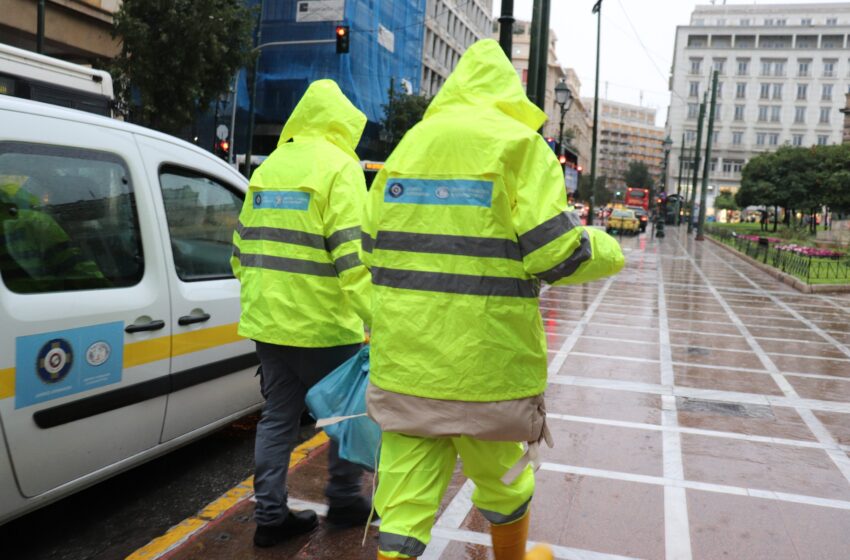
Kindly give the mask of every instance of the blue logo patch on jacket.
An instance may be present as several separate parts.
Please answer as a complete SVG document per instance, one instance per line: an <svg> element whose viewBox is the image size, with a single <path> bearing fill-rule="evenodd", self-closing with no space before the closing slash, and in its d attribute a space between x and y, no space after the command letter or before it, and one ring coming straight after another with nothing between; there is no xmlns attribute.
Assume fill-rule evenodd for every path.
<svg viewBox="0 0 850 560"><path fill-rule="evenodd" d="M311 197L310 193L298 191L255 191L253 194L253 209L282 209L306 211L308 209Z"/></svg>
<svg viewBox="0 0 850 560"><path fill-rule="evenodd" d="M492 181L464 180L447 180L397 178L388 180L385 192L384 201L388 203L399 203L433 205L447 205L491 207L493 186Z"/></svg>

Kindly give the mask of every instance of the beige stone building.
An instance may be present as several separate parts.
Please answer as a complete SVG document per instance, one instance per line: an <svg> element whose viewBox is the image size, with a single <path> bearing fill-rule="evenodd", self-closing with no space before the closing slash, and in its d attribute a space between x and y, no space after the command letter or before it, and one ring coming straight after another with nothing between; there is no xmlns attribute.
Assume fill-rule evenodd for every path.
<svg viewBox="0 0 850 560"><path fill-rule="evenodd" d="M660 185L664 159L663 142L665 135L664 129L656 126L656 109L599 99L599 118L597 176L606 176L609 190L619 190L625 187L623 177L631 161L637 161L645 163L656 180L656 186ZM593 99L584 99L592 119Z"/></svg>
<svg viewBox="0 0 850 560"><path fill-rule="evenodd" d="M546 88L545 111L549 118L543 128L543 135L557 139L559 133L560 117L560 106L556 103L554 89L558 82L565 81L572 93L573 102L564 119L565 138L572 131L573 138L568 144L578 153L579 163L585 170L589 169L591 148L591 133L592 125L584 102L580 96L581 82L573 69L564 69L558 61L555 49L557 38L555 32L550 29ZM530 49L530 22L516 21L514 29L512 52L512 62L525 88L527 84ZM498 33L493 36L498 39Z"/></svg>
<svg viewBox="0 0 850 560"><path fill-rule="evenodd" d="M117 11L120 5L120 0L46 0L44 54L76 63L90 65L96 62L112 58L120 52L120 41L112 37L113 14ZM0 22L0 42L31 51L36 51L37 15L37 0L3 0Z"/></svg>

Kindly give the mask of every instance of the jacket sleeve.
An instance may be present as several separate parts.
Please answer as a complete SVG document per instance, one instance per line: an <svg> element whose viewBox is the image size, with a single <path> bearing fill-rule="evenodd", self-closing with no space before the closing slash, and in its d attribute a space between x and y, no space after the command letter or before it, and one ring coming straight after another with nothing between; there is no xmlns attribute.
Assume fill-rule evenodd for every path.
<svg viewBox="0 0 850 560"><path fill-rule="evenodd" d="M553 152L540 136L536 136L529 144L521 157L514 178L516 186L516 203L513 209L513 220L526 272L553 285L564 285L588 282L615 274L621 270L624 264L624 258L618 242L606 233L595 228L582 226L578 214L567 211L566 192L562 170Z"/></svg>
<svg viewBox="0 0 850 560"><path fill-rule="evenodd" d="M371 325L372 318L371 307L371 277L369 271L361 260L361 224L367 193L363 172L357 164L348 165L339 173L330 191L324 218L324 226L327 250L335 266L341 287L355 311L367 325Z"/></svg>
<svg viewBox="0 0 850 560"><path fill-rule="evenodd" d="M242 228L242 224L247 218L246 214L252 211L252 196L250 190L245 194L245 201L241 210L236 229L234 230L232 238L232 254L230 260L231 269L236 279L241 282L241 264L240 260L241 252L241 237L240 233Z"/></svg>

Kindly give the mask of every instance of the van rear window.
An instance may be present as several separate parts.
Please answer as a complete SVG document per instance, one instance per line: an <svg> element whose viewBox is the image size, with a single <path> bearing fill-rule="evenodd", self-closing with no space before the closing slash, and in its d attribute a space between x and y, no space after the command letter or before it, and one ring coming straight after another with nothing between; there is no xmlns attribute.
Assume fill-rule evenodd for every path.
<svg viewBox="0 0 850 560"><path fill-rule="evenodd" d="M142 279L144 265L140 232L130 174L124 160L113 154L76 148L8 142L0 142L0 276L10 290L20 293L35 293L127 287L136 284Z"/></svg>

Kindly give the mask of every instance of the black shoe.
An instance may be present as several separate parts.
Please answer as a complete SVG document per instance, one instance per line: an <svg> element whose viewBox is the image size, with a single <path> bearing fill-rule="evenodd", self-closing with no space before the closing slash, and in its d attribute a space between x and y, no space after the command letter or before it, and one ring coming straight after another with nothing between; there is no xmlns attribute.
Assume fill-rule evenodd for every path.
<svg viewBox="0 0 850 560"><path fill-rule="evenodd" d="M338 528L344 528L358 526L363 526L367 523L372 509L372 505L370 501L364 497L360 497L354 502L345 506L331 506L328 511L326 521L331 525ZM372 516L373 520L378 518L377 512Z"/></svg>
<svg viewBox="0 0 850 560"><path fill-rule="evenodd" d="M305 510L298 512L290 511L284 521L279 525L257 525L254 537L254 545L258 547L270 547L296 536L311 532L318 526L318 520L316 512L311 510Z"/></svg>

